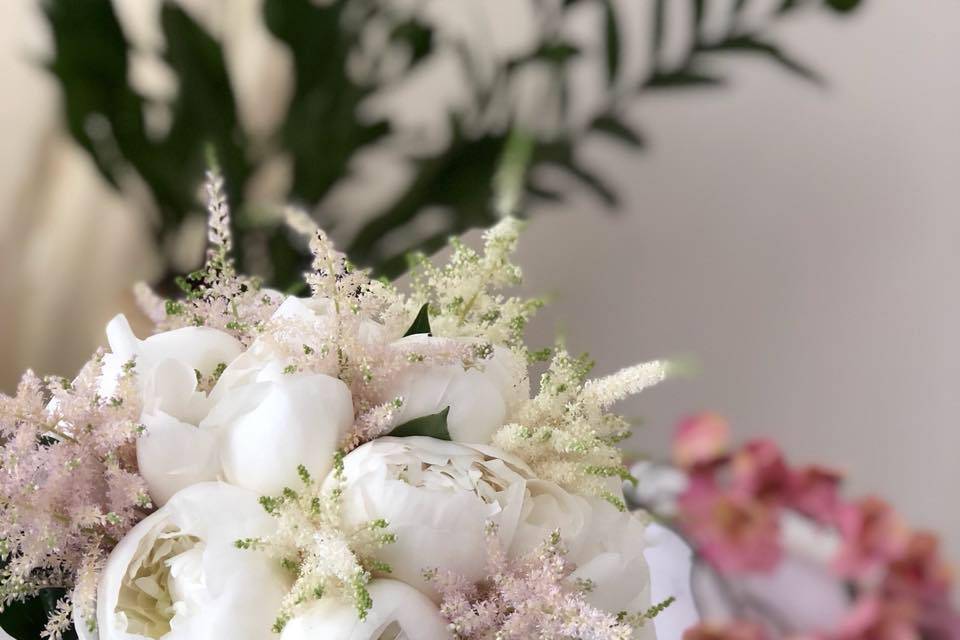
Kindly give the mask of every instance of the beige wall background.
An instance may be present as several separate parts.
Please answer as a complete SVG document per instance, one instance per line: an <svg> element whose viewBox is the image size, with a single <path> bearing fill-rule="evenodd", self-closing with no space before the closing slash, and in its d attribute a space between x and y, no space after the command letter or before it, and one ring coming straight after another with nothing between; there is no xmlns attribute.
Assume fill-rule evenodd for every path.
<svg viewBox="0 0 960 640"><path fill-rule="evenodd" d="M646 424L634 440L641 449L664 451L673 423L687 411L710 408L730 417L738 436L773 436L796 461L822 461L847 471L853 492L877 492L892 499L914 522L942 530L954 558L960 558L960 419L960 4L947 0L880 0L846 23L810 18L790 25L779 34L830 78L827 91L813 89L748 58L733 66L735 79L729 90L678 99L651 100L636 109L637 122L645 122L655 141L653 152L639 159L597 147L592 155L616 181L630 207L616 219L599 214L594 203L584 201L562 213L537 217L522 252L531 284L559 294L536 331L543 340L559 322L573 346L589 347L602 372L645 358L681 354L697 357L703 370L695 380L671 382L628 404L626 412L643 416Z"/></svg>
<svg viewBox="0 0 960 640"><path fill-rule="evenodd" d="M957 199L960 158L960 5L954 0L873 0L854 19L840 22L813 16L786 25L777 35L829 78L828 89L816 89L748 57L722 63L734 77L729 89L645 100L632 114L653 139L652 152L638 157L598 144L586 150L624 195L624 213L611 217L594 201L581 197L562 209L537 212L521 250L530 288L554 293L555 300L533 327L534 340L547 344L559 328L574 349L589 349L603 373L645 358L681 355L698 359L702 373L692 380L674 381L626 405L625 412L646 419L634 443L638 449L663 454L673 422L688 412L708 408L729 416L739 436L771 435L798 461L824 462L847 470L853 492L878 492L892 499L915 523L943 530L953 556L960 559L960 507L953 496L960 483L960 209ZM151 274L151 264L136 220L125 212L133 203L107 191L56 126L56 91L30 60L45 41L31 0L0 3L0 76L6 88L0 118L5 143L0 155L0 354L4 389L26 365L47 373L73 365L98 341L103 321L126 304L127 285ZM496 34L511 24L506 3L490 2ZM244 13L256 2L208 3Z"/></svg>

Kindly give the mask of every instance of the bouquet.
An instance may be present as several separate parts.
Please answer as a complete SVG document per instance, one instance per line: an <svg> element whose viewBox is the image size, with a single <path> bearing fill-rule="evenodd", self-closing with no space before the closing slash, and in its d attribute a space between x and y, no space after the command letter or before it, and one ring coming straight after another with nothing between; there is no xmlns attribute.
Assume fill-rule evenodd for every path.
<svg viewBox="0 0 960 640"><path fill-rule="evenodd" d="M98 352L73 380L25 374L15 397L0 397L0 624L17 639L78 637L84 640L317 640L768 640L949 640L960 638L960 619L953 606L951 573L933 533L913 530L880 498L844 499L838 472L816 465L792 467L772 441L754 440L734 451L727 423L713 414L696 415L677 426L672 463L625 463L621 447L631 423L611 410L618 401L669 378L679 367L664 360L632 366L604 377L591 377L591 362L562 346L534 351L523 342L524 327L543 302L509 293L522 277L511 258L522 225L509 215L486 232L479 252L455 239L445 266L414 255L408 291L355 268L306 215L291 210L287 223L308 240L314 261L304 280L310 295L285 295L237 272L231 254L230 219L219 176L208 178L209 246L205 268L178 281L184 295L166 300L142 286L137 295L157 331L140 340L122 315L106 326L110 350ZM529 379L535 367L543 370L534 392Z"/></svg>
<svg viewBox="0 0 960 640"><path fill-rule="evenodd" d="M3 558L0 589L2 604L48 602L41 637L112 640L309 639L401 640L563 638L592 639L677 638L698 620L689 587L691 550L645 511L628 511L622 485L629 476L617 444L629 435L629 423L610 409L617 401L666 379L672 366L661 360L634 366L605 377L589 378L591 363L561 347L533 352L523 342L524 327L542 301L507 295L521 274L511 260L521 224L508 216L486 232L481 252L453 240L449 263L438 267L422 256L414 257L408 293L353 266L305 214L289 213L290 226L307 237L313 258L305 297L280 294L237 272L231 257L230 220L219 177L208 177L209 247L205 268L180 280L183 296L164 300L143 286L137 293L157 332L141 340L121 315L106 330L110 350L97 353L75 379L24 377L15 396L0 401L0 536ZM529 369L536 362L546 362L536 394L530 394Z"/></svg>

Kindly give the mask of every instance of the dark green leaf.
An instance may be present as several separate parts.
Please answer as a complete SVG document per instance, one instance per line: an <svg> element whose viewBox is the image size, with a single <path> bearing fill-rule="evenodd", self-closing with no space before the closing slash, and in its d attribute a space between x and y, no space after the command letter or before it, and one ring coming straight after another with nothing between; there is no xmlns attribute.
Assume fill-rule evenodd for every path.
<svg viewBox="0 0 960 640"><path fill-rule="evenodd" d="M620 67L621 43L618 18L614 0L607 0L604 4L605 10L605 33L606 65L608 84L612 85L616 80Z"/></svg>
<svg viewBox="0 0 960 640"><path fill-rule="evenodd" d="M826 0L826 5L830 8L839 13L849 13L857 9L861 4L861 0Z"/></svg>
<svg viewBox="0 0 960 640"><path fill-rule="evenodd" d="M393 29L391 37L394 42L402 42L409 46L411 54L411 64L415 64L424 59L433 51L434 41L434 33L429 27L415 20L411 20L398 25Z"/></svg>
<svg viewBox="0 0 960 640"><path fill-rule="evenodd" d="M404 334L404 337L413 335L426 334L431 334L431 330L429 322L428 304L424 304L420 309L414 321Z"/></svg>
<svg viewBox="0 0 960 640"><path fill-rule="evenodd" d="M766 56L780 65L787 70L811 82L821 83L822 81L819 75L808 67L789 56L777 45L757 39L752 36L738 36L714 44L703 46L699 50L703 52L737 52L754 53Z"/></svg>
<svg viewBox="0 0 960 640"><path fill-rule="evenodd" d="M582 53L581 49L574 43L558 39L542 43L532 51L509 61L507 65L508 70L514 70L529 62L538 61L546 62L556 66L562 66Z"/></svg>
<svg viewBox="0 0 960 640"><path fill-rule="evenodd" d="M686 68L678 70L656 73L646 80L644 87L650 89L685 88L710 87L723 85L725 80L717 76L700 71L694 68Z"/></svg>
<svg viewBox="0 0 960 640"><path fill-rule="evenodd" d="M449 412L448 406L439 413L421 417L409 421L397 427L388 434L396 437L425 436L447 441L451 440L447 424L447 419Z"/></svg>
<svg viewBox="0 0 960 640"><path fill-rule="evenodd" d="M798 8L804 4L798 0L782 0L780 5L777 10L778 13L782 15L790 12Z"/></svg>
<svg viewBox="0 0 960 640"><path fill-rule="evenodd" d="M607 134L636 149L642 148L645 144L644 140L640 134L634 130L622 120L612 115L600 116L592 122L591 129L597 131Z"/></svg>
<svg viewBox="0 0 960 640"><path fill-rule="evenodd" d="M492 178L502 154L506 139L505 134L491 134L469 139L455 118L451 123L452 135L449 147L436 153L412 160L414 179L389 207L373 216L355 235L347 251L353 260L364 266L378 265L378 274L393 277L400 274L405 263L403 256L407 248L397 251L395 247L386 248L384 240L391 231L409 224L428 209L441 214L445 223L444 236L461 233L471 228L490 226L496 219L492 212ZM445 238L440 236L439 244L431 242L431 248L435 249L442 245ZM408 249L422 248L415 245Z"/></svg>
<svg viewBox="0 0 960 640"><path fill-rule="evenodd" d="M36 596L22 602L15 602L7 606L0 615L0 627L17 640L38 640L46 624L48 617L56 608L56 603L66 592L62 589L44 589ZM76 640L77 636L72 628L62 635L65 640Z"/></svg>
<svg viewBox="0 0 960 640"><path fill-rule="evenodd" d="M532 198L546 202L555 203L561 202L563 199L563 194L556 190L535 184L530 184L528 187L528 195Z"/></svg>
<svg viewBox="0 0 960 640"><path fill-rule="evenodd" d="M692 30L695 38L698 36L703 25L706 13L706 0L691 0L691 8Z"/></svg>
<svg viewBox="0 0 960 640"><path fill-rule="evenodd" d="M573 142L561 139L547 143L540 144L535 151L533 166L541 163L558 167L587 187L609 207L613 208L618 205L618 197L612 188L597 174L581 164L575 156Z"/></svg>
<svg viewBox="0 0 960 640"><path fill-rule="evenodd" d="M652 18L651 22L652 26L651 42L652 58L656 67L664 44L666 12L666 4L667 0L653 0Z"/></svg>
<svg viewBox="0 0 960 640"><path fill-rule="evenodd" d="M240 209L243 189L252 170L246 155L246 142L221 45L180 6L165 1L161 11L161 24L166 44L165 58L179 80L177 96L172 105L172 124L162 145L169 168L179 171L178 183L181 189L188 189L200 179L207 165L207 147L213 148L224 177L228 196L235 209Z"/></svg>
<svg viewBox="0 0 960 640"><path fill-rule="evenodd" d="M293 163L293 182L290 196L295 201L312 205L320 201L349 171L350 163L361 148L380 141L391 132L387 121L366 121L361 114L360 104L373 93L374 88L359 84L350 76L348 62L360 36L354 27L348 27L344 14L348 5L357 5L340 0L318 4L309 0L264 0L263 5L264 18L269 31L289 49L293 61L294 91L282 126L281 141ZM413 29L397 35L408 37L415 56L427 45L424 32Z"/></svg>
<svg viewBox="0 0 960 640"><path fill-rule="evenodd" d="M53 56L48 65L50 72L58 79L62 90L64 115L67 127L73 137L91 156L102 175L113 184L117 184L127 163L149 156L150 150L142 115L144 102L128 85L128 45L111 2L91 2L87 0L49 0L42 4L52 35Z"/></svg>

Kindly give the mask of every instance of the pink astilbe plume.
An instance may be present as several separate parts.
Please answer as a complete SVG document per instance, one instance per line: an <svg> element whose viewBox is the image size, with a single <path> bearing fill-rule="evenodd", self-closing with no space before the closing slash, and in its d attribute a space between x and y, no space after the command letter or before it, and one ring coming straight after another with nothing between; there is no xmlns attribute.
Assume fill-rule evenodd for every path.
<svg viewBox="0 0 960 640"><path fill-rule="evenodd" d="M29 371L24 375L15 397L0 396L0 544L6 564L0 572L0 606L34 595L43 588L63 587L71 591L48 622L47 635L56 638L69 624L73 606L82 619L90 615L98 568L113 545L152 508L144 481L137 473L135 439L142 428L139 422L141 408L135 388L133 362L126 364L111 397L102 397L99 392L103 354L96 355L73 381L59 378L42 380Z"/></svg>
<svg viewBox="0 0 960 640"><path fill-rule="evenodd" d="M628 640L634 636L634 630L669 605L669 601L656 605L646 612L631 614L605 612L589 604L584 594L590 585L576 583L569 578L573 568L565 559L565 552L558 532L522 559L509 559L502 548L496 526L488 524L486 534L489 577L476 584L455 573L442 570L430 570L425 574L441 595L441 612L450 623L450 628L457 638L465 640L518 640L532 638L595 640Z"/></svg>
<svg viewBox="0 0 960 640"><path fill-rule="evenodd" d="M282 295L262 288L260 281L237 273L232 256L233 241L230 226L230 212L223 189L223 179L218 172L209 171L205 185L208 215L208 247L205 267L177 280L186 297L180 300L165 300L156 295L145 284L138 285L136 292L140 306L155 324L158 332L188 326L207 326L229 332L247 346L251 343L266 320L270 318L282 300Z"/></svg>

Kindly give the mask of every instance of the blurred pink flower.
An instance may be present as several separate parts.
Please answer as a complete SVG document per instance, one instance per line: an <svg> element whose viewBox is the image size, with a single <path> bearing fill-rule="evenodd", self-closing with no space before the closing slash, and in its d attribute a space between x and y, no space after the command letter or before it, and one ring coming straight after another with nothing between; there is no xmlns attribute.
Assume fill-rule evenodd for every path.
<svg viewBox="0 0 960 640"><path fill-rule="evenodd" d="M768 636L762 627L754 623L741 621L735 621L727 623L701 623L687 630L683 636L683 640L765 640Z"/></svg>
<svg viewBox="0 0 960 640"><path fill-rule="evenodd" d="M734 490L744 495L753 497L761 501L779 504L785 501L791 492L792 474L787 466L778 446L770 440L756 439L747 443L733 457L732 465Z"/></svg>
<svg viewBox="0 0 960 640"><path fill-rule="evenodd" d="M839 488L842 477L840 473L828 468L817 465L810 465L793 472L789 500L790 507L822 524L834 524L841 508L842 503L839 493Z"/></svg>
<svg viewBox="0 0 960 640"><path fill-rule="evenodd" d="M843 544L835 560L835 569L843 576L861 578L868 577L872 572L880 570L888 563L901 556L907 547L909 533L905 523L889 504L877 497L867 497L856 503L844 505L840 510L837 517L837 527L842 538Z"/></svg>
<svg viewBox="0 0 960 640"><path fill-rule="evenodd" d="M680 523L701 555L717 569L722 572L768 571L773 569L780 560L782 552L779 541L779 519L776 507L744 495L719 489L710 476L693 475L688 488L678 501Z"/></svg>
<svg viewBox="0 0 960 640"><path fill-rule="evenodd" d="M931 532L919 531L911 534L902 554L890 564L885 582L886 590L894 594L915 598L924 601L946 599L952 585L952 572L940 554L939 539Z"/></svg>
<svg viewBox="0 0 960 640"><path fill-rule="evenodd" d="M726 420L717 414L703 413L686 418L680 422L676 429L673 442L673 453L674 463L681 468L687 469L714 464L726 456L729 449L730 429Z"/></svg>
<svg viewBox="0 0 960 640"><path fill-rule="evenodd" d="M861 599L850 611L846 618L842 621L837 631L826 636L828 640L920 640L921 636L915 625L915 608L907 601L889 601L876 597L867 597Z"/></svg>

